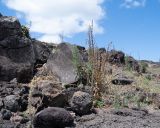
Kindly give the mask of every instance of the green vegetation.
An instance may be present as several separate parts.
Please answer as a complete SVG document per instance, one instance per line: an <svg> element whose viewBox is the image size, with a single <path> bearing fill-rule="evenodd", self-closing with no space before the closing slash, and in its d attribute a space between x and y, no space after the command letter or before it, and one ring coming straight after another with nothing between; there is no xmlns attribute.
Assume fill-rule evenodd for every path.
<svg viewBox="0 0 160 128"><path fill-rule="evenodd" d="M122 106L121 100L119 95L115 95L114 99L113 106L115 109L120 109Z"/></svg>
<svg viewBox="0 0 160 128"><path fill-rule="evenodd" d="M98 108L101 108L105 106L105 102L101 99L102 100L95 100L94 102L94 106Z"/></svg>
<svg viewBox="0 0 160 128"><path fill-rule="evenodd" d="M126 55L125 58L125 66L126 70L131 71L132 71L132 66L129 62L129 56Z"/></svg>
<svg viewBox="0 0 160 128"><path fill-rule="evenodd" d="M105 56L99 52L98 48L95 47L94 39L93 34L93 25L90 25L88 31L88 38L87 42L88 46L88 62L80 62L79 59L79 52L77 48L75 46L74 48L72 54L73 52L73 64L75 65L77 74L78 77L80 82L78 83L82 83L86 85L90 85L92 88L94 100L101 100L102 84L103 86L104 80L105 70L104 70L106 62Z"/></svg>
<svg viewBox="0 0 160 128"><path fill-rule="evenodd" d="M24 36L28 38L30 38L29 29L29 28L23 25L21 26L23 35Z"/></svg>
<svg viewBox="0 0 160 128"><path fill-rule="evenodd" d="M141 62L140 65L140 72L142 73L146 73L147 72L148 64L144 62Z"/></svg>

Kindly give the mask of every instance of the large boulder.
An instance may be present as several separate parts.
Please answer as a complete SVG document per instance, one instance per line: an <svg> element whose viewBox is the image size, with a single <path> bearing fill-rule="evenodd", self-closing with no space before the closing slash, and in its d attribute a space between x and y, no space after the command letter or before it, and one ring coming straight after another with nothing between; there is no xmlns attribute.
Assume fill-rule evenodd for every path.
<svg viewBox="0 0 160 128"><path fill-rule="evenodd" d="M73 63L73 54L74 46L66 43L62 43L58 45L55 52L52 54L51 55L48 60L46 65L48 69L48 71L52 72L53 74L57 76L62 83L66 84L75 83L77 80L77 76L75 66ZM79 52L75 54L78 54L80 61L83 61L83 58L79 51L77 51Z"/></svg>
<svg viewBox="0 0 160 128"><path fill-rule="evenodd" d="M71 104L71 108L76 114L80 115L84 115L89 113L92 107L92 103L93 104L91 95L85 92L84 92L79 91L75 92L71 100L70 106Z"/></svg>
<svg viewBox="0 0 160 128"><path fill-rule="evenodd" d="M17 18L14 17L2 16L0 18L0 32L1 30L0 37L0 41L8 37L18 35L18 36L22 36L22 31L21 26Z"/></svg>
<svg viewBox="0 0 160 128"><path fill-rule="evenodd" d="M64 109L62 108L50 107L52 108L47 108L41 111L35 115L33 122L34 128L63 128L67 127L72 126L74 120L70 113Z"/></svg>
<svg viewBox="0 0 160 128"><path fill-rule="evenodd" d="M0 32L1 30L0 37L0 80L7 81L9 81L13 79L13 78L17 78L18 82L28 82L31 78L33 73L33 69L35 61L34 49L33 48L32 41L29 39L25 37L23 37L23 35L20 23L19 22L16 18L12 17L2 16L0 18Z"/></svg>
<svg viewBox="0 0 160 128"><path fill-rule="evenodd" d="M29 83L32 78L34 74L36 66L39 64L42 66L47 60L52 50L52 45L48 45L39 41L37 41L34 39L27 38L23 33L21 25L18 20L17 18L13 17L4 16L0 16L0 65L0 80L3 81L9 81L13 79L13 78L17 78L17 81L21 83Z"/></svg>

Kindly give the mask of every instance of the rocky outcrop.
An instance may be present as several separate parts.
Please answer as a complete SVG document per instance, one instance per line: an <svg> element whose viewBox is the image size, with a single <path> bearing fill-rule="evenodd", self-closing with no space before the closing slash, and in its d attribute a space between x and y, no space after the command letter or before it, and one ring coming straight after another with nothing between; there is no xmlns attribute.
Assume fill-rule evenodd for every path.
<svg viewBox="0 0 160 128"><path fill-rule="evenodd" d="M0 80L7 81L9 81L13 79L13 78L17 78L19 82L28 82L33 73L33 66L35 61L34 59L35 57L33 48L31 40L25 37L23 37L21 26L19 22L16 18L12 17L9 17L4 16L0 17L0 32L1 30L0 37L0 61L1 59L0 66Z"/></svg>
<svg viewBox="0 0 160 128"><path fill-rule="evenodd" d="M64 109L63 108L59 108L51 107L52 108L47 108L43 110L36 114L36 116L34 118L33 122L34 128L63 128L67 127L72 126L74 120L72 116L71 116L69 112L68 112Z"/></svg>
<svg viewBox="0 0 160 128"><path fill-rule="evenodd" d="M138 72L140 72L140 64L139 66L138 61L136 61L133 57L129 56L127 57L126 58L125 63L127 67L128 68L132 70L134 70Z"/></svg>
<svg viewBox="0 0 160 128"><path fill-rule="evenodd" d="M18 36L22 37L23 33L22 35L22 31L21 26L17 18L14 17L2 16L0 18L0 31L1 29L0 37L0 41L2 41L2 40L7 38L8 37L14 36Z"/></svg>
<svg viewBox="0 0 160 128"><path fill-rule="evenodd" d="M126 63L125 62L125 54L122 52L120 51L112 50L107 53L109 54L107 60L108 58L108 61L112 64L117 64L118 65Z"/></svg>
<svg viewBox="0 0 160 128"><path fill-rule="evenodd" d="M77 76L75 61L80 62L88 62L88 55L86 49L80 46L76 46L66 43L62 43L58 45L44 43L30 38L28 28L22 26L16 18L12 17L2 16L0 13L0 127L5 128L12 128L16 127L19 128L32 127L32 118L34 117L33 124L35 128L62 128L66 127L85 128L113 128L117 127L121 128L148 127L160 127L159 119L160 115L156 109L156 113L150 114L146 111L137 109L123 109L110 111L106 109L97 110L93 108L93 104L92 93L93 89L84 82L80 83ZM133 98L135 97L137 103L153 104L157 109L160 108L160 95L157 93L145 94L143 89L137 88L129 90L127 86L122 93L121 91L118 98L111 94L102 97L104 101L97 101L95 102L98 107L104 106L104 108L116 104L125 105L124 107L132 108L132 103L122 104L124 103L123 96L126 97L128 101L128 97ZM98 49L99 54L106 55L106 59L110 62L109 67L113 64L117 66L124 66L124 64L130 68L139 72L141 68L136 60L131 57L125 57L124 52L112 50L111 51L107 51L103 48ZM111 81L114 84L122 85L131 84L134 80L119 75L123 77L117 77ZM107 72L108 73L112 74L112 68L108 67ZM104 88L110 91L109 88ZM127 88L127 92L125 92L126 88ZM115 102L116 99L118 103Z"/></svg>
<svg viewBox="0 0 160 128"><path fill-rule="evenodd" d="M51 48L47 44L34 40L24 37L21 26L19 22L16 18L12 17L2 16L0 18L0 32L1 30L0 37L0 81L9 81L13 79L13 78L17 78L17 82L25 83L29 82L32 77L34 73L35 64L36 65L40 63L40 64L44 64L47 60L51 51Z"/></svg>

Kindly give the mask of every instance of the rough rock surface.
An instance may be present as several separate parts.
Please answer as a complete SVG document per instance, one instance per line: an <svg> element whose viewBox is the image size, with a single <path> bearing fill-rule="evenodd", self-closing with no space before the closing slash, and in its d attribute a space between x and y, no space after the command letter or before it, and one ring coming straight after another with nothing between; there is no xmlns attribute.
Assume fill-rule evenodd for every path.
<svg viewBox="0 0 160 128"><path fill-rule="evenodd" d="M0 37L0 80L3 81L9 81L13 79L13 78L17 78L17 81L20 82L25 83L29 82L33 75L34 71L34 65L37 64L44 64L47 60L50 54L51 50L51 49L50 45L48 45L39 41L33 40L30 39L24 36L22 30L21 26L18 20L14 17L1 16L0 19L0 32L1 30Z"/></svg>
<svg viewBox="0 0 160 128"><path fill-rule="evenodd" d="M44 107L42 108L51 107L63 107L65 106L67 102L67 98L62 91L62 89L61 85L57 84L54 84L52 80L41 80L37 81L33 86L31 95L30 100L32 106L37 108L37 106Z"/></svg>
<svg viewBox="0 0 160 128"><path fill-rule="evenodd" d="M33 48L34 48L35 57L36 63L35 61L35 66L40 67L45 63L46 63L52 51L55 47L52 43L52 45L50 44L45 43L38 41L34 39L32 39Z"/></svg>
<svg viewBox="0 0 160 128"><path fill-rule="evenodd" d="M70 102L71 108L76 114L81 115L88 114L90 111L92 107L93 102L92 99L91 95L85 92L77 91L79 92L75 92L71 100L71 104Z"/></svg>
<svg viewBox="0 0 160 128"><path fill-rule="evenodd" d="M20 110L19 101L19 97L18 97L15 95L9 95L10 96L6 96L4 99L4 104L5 108L13 112L18 112L16 111Z"/></svg>
<svg viewBox="0 0 160 128"><path fill-rule="evenodd" d="M125 62L125 54L123 52L119 51L112 50L109 52L109 55L108 59L110 63L115 64L119 64L117 65L121 64L124 64Z"/></svg>
<svg viewBox="0 0 160 128"><path fill-rule="evenodd" d="M1 110L2 118L4 120L10 120L10 119L12 115L11 111L4 109Z"/></svg>
<svg viewBox="0 0 160 128"><path fill-rule="evenodd" d="M70 113L65 110L66 109L60 108L50 107L52 108L47 108L43 110L36 114L36 116L34 118L33 122L34 128L63 128L68 126L72 126L74 118L73 120L73 118L70 114Z"/></svg>
<svg viewBox="0 0 160 128"><path fill-rule="evenodd" d="M81 117L77 117L75 121L76 123L76 128L159 128L160 126L159 117L160 119L160 112L151 114L148 114L146 111L142 110L123 109L122 109L118 110L109 111L105 110L99 110L97 114L86 115Z"/></svg>
<svg viewBox="0 0 160 128"><path fill-rule="evenodd" d="M25 111L27 107L28 103L28 97L29 91L29 87L25 85L18 86L18 84L17 83L7 82L0 82L0 99L1 105L0 109L3 108L5 108L14 112L19 111Z"/></svg>
<svg viewBox="0 0 160 128"><path fill-rule="evenodd" d="M0 32L1 30L0 37L0 80L1 80L9 81L16 77L19 81L20 82L27 82L32 76L33 66L35 59L34 61L35 55L34 57L34 52L31 40L25 37L23 37L21 26L19 22L16 18L12 17L9 17L4 16L0 17ZM23 79L22 77L23 75Z"/></svg>
<svg viewBox="0 0 160 128"><path fill-rule="evenodd" d="M50 71L59 78L60 81L65 84L75 83L77 80L77 76L75 70L75 68L73 62L73 54L74 46L66 43L62 43L58 45L55 52L52 54L51 55L48 60L46 65L48 69L48 71ZM83 60L83 58L79 53L81 61Z"/></svg>

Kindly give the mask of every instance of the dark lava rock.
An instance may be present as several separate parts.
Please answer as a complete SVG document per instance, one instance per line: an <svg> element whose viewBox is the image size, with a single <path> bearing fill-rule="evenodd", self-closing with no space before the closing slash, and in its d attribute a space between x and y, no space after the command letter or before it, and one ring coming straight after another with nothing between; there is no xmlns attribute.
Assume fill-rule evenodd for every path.
<svg viewBox="0 0 160 128"><path fill-rule="evenodd" d="M10 120L10 119L12 115L11 111L10 110L2 109L1 112L3 121L4 120Z"/></svg>
<svg viewBox="0 0 160 128"><path fill-rule="evenodd" d="M109 53L108 61L112 64L119 64L117 65L121 64L124 64L125 62L125 54L123 52L119 51L111 50Z"/></svg>
<svg viewBox="0 0 160 128"><path fill-rule="evenodd" d="M1 29L0 37L0 41L8 37L18 35L18 36L22 36L22 31L21 26L17 18L14 17L2 16L0 18L0 31Z"/></svg>
<svg viewBox="0 0 160 128"><path fill-rule="evenodd" d="M24 111L27 110L28 104L28 94L25 94L21 96L19 102L20 107L20 111Z"/></svg>
<svg viewBox="0 0 160 128"><path fill-rule="evenodd" d="M3 107L3 101L0 97L0 111Z"/></svg>
<svg viewBox="0 0 160 128"><path fill-rule="evenodd" d="M92 107L92 103L93 104L91 95L85 92L77 91L79 92L75 92L71 100L71 104L70 102L71 108L76 114L80 115L84 115L89 113Z"/></svg>
<svg viewBox="0 0 160 128"><path fill-rule="evenodd" d="M42 64L46 63L50 55L50 54L54 48L53 45L52 45L45 43L32 39L32 41L34 49L36 61L37 61L36 64Z"/></svg>
<svg viewBox="0 0 160 128"><path fill-rule="evenodd" d="M17 78L18 82L27 82L31 79L33 70L33 66L35 61L35 57L33 47L31 40L25 37L23 37L21 26L19 22L16 18L12 17L7 17L2 16L1 18L0 16L0 29L1 33L0 34L0 61L0 80L5 81L9 81L13 79L13 78ZM22 76L23 74L23 78Z"/></svg>
<svg viewBox="0 0 160 128"><path fill-rule="evenodd" d="M68 88L64 90L63 89L63 94L64 94L67 100L68 104L70 103L74 93L78 91L80 91L80 89L72 87L70 87Z"/></svg>
<svg viewBox="0 0 160 128"><path fill-rule="evenodd" d="M133 57L129 56L127 57L126 58L125 62L126 66L127 66L133 70L138 71L136 72L140 72L140 67L138 63L138 61L136 61Z"/></svg>
<svg viewBox="0 0 160 128"><path fill-rule="evenodd" d="M20 95L27 94L29 94L29 89L31 89L27 86L23 86L20 91Z"/></svg>
<svg viewBox="0 0 160 128"><path fill-rule="evenodd" d="M40 64L40 66L46 62L50 54L52 48L51 45L46 44L39 41L38 41L25 37L22 31L22 29L20 23L17 18L14 17L2 16L0 18L0 67L0 80L3 81L9 81L13 79L13 78L17 78L17 82L22 83L29 83L32 78L34 74L35 70L34 68L37 68L36 65Z"/></svg>
<svg viewBox="0 0 160 128"><path fill-rule="evenodd" d="M107 52L105 48L99 48L99 52L102 53L106 53Z"/></svg>
<svg viewBox="0 0 160 128"><path fill-rule="evenodd" d="M18 112L16 111L20 110L19 101L19 97L18 97L14 95L8 95L10 96L6 96L4 99L4 104L5 108L13 112Z"/></svg>
<svg viewBox="0 0 160 128"><path fill-rule="evenodd" d="M68 126L68 127L72 125L74 120L72 116L71 116L69 112L62 108L50 107L52 108L47 108L41 111L35 115L33 122L34 128L63 128Z"/></svg>
<svg viewBox="0 0 160 128"><path fill-rule="evenodd" d="M132 79L125 78L121 77L123 78L117 78L112 80L112 83L116 85L128 85L134 82Z"/></svg>

